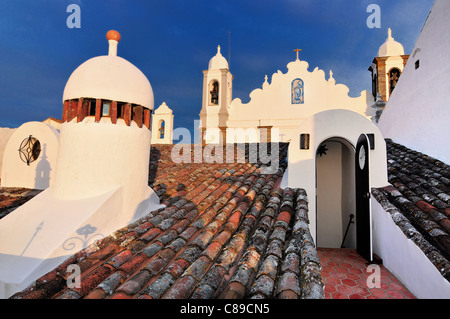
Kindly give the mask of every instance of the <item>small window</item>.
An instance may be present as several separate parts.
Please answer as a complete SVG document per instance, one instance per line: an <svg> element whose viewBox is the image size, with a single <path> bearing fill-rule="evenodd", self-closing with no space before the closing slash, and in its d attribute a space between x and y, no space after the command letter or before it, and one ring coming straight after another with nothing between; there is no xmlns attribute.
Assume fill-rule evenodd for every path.
<svg viewBox="0 0 450 319"><path fill-rule="evenodd" d="M111 102L105 102L107 101L103 102L102 107L102 116L110 116L110 110Z"/></svg>
<svg viewBox="0 0 450 319"><path fill-rule="evenodd" d="M305 150L309 149L310 141L310 134L301 134L300 137L300 149Z"/></svg>
<svg viewBox="0 0 450 319"><path fill-rule="evenodd" d="M420 66L420 60L416 60L418 61L415 61L415 69L418 69Z"/></svg>
<svg viewBox="0 0 450 319"><path fill-rule="evenodd" d="M117 106L117 118L124 118L124 107L125 103L119 103L118 101Z"/></svg>
<svg viewBox="0 0 450 319"><path fill-rule="evenodd" d="M89 100L89 116L95 116L96 106L96 100Z"/></svg>
<svg viewBox="0 0 450 319"><path fill-rule="evenodd" d="M369 142L370 148L372 150L376 149L375 148L375 135L372 133L366 134L367 137Z"/></svg>

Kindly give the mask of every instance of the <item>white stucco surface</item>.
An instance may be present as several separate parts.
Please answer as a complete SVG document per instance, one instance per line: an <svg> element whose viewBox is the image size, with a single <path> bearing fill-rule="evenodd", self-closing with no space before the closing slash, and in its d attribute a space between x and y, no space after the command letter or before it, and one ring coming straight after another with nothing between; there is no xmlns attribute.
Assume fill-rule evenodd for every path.
<svg viewBox="0 0 450 319"><path fill-rule="evenodd" d="M113 125L109 118L104 118L96 124L93 117L88 117L79 123L74 120L61 126L60 145L57 161L58 168L55 175L55 182L52 190L56 198L71 200L77 200L99 195L119 187L123 187L123 209L134 211L142 200L146 198L151 190L148 186L148 179L150 148L150 139L151 133L146 127L140 128L133 122L128 127L122 119L118 119L117 124Z"/></svg>
<svg viewBox="0 0 450 319"><path fill-rule="evenodd" d="M397 56L404 55L404 49L402 45L398 42L394 40L391 29L389 27L388 32L388 36L385 42L381 45L379 49L378 54L379 57L390 56Z"/></svg>
<svg viewBox="0 0 450 319"><path fill-rule="evenodd" d="M82 98L92 98L107 99L121 102L125 102L138 104L153 110L154 104L154 97L152 88L147 78L138 68L128 61L118 56L109 55L95 57L88 60L79 66L71 75L65 87L63 95L63 100Z"/></svg>
<svg viewBox="0 0 450 319"><path fill-rule="evenodd" d="M35 189L44 189L50 186L54 181L56 165L56 159L59 147L59 133L54 127L49 124L38 122L27 122L15 130L9 138L4 150L1 174L1 186L6 187L21 187ZM38 158L29 165L21 160L18 151L23 140L27 139L31 135L36 138L40 143L41 151Z"/></svg>
<svg viewBox="0 0 450 319"><path fill-rule="evenodd" d="M7 143L10 137L15 130L14 128L13 128L4 127L0 128L0 174L1 176L2 167L4 151Z"/></svg>
<svg viewBox="0 0 450 319"><path fill-rule="evenodd" d="M418 38L399 81L380 118L378 125L384 136L417 151L419 151L450 164L449 139L450 135L449 114L450 80L450 38L448 34L450 27L450 2L446 0L436 0ZM416 70L415 66L417 60L420 65Z"/></svg>
<svg viewBox="0 0 450 319"><path fill-rule="evenodd" d="M229 66L227 61L223 56L221 53L220 46L218 46L216 55L210 59L208 66L209 71L210 70L215 69L229 69Z"/></svg>

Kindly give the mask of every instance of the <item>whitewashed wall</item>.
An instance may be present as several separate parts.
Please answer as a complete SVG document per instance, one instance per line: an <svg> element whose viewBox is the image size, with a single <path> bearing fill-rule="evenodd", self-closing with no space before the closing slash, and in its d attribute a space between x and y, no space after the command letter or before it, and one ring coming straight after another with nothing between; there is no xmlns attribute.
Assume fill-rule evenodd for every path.
<svg viewBox="0 0 450 319"><path fill-rule="evenodd" d="M436 0L412 51L401 77L381 116L378 125L384 136L408 147L439 159L450 164L449 137L450 139L449 110L450 86L450 38L449 34L450 26L450 2L446 0ZM414 68L417 60L420 64L418 69Z"/></svg>
<svg viewBox="0 0 450 319"><path fill-rule="evenodd" d="M8 141L10 137L15 130L14 128L11 128L4 127L0 128L0 179L1 177L2 165L3 161L3 157L5 148Z"/></svg>
<svg viewBox="0 0 450 319"><path fill-rule="evenodd" d="M4 150L1 177L1 186L6 187L21 187L35 189L44 189L49 187L54 181L56 165L56 159L59 147L59 132L51 125L40 122L27 122L15 130L8 140ZM38 139L41 146L41 151L39 157L28 165L20 159L18 150L23 140L28 138L31 135Z"/></svg>
<svg viewBox="0 0 450 319"><path fill-rule="evenodd" d="M147 196L149 191L148 178L150 147L150 137L151 133L146 127L140 128L133 122L128 127L122 119L118 119L117 124L113 125L109 118L103 118L99 123L95 123L93 117L87 117L81 123L76 123L76 119L68 123L64 123L61 128L60 145L57 161L57 169L53 191L56 198L75 200L97 196L121 186L125 189L123 207L127 210L134 210L140 202Z"/></svg>
<svg viewBox="0 0 450 319"><path fill-rule="evenodd" d="M255 89L250 94L251 101L245 105L240 98L234 99L229 107L229 117L227 123L228 128L255 128L259 126L271 126L279 128L280 141L288 141L298 126L299 120L307 118L316 113L332 109L344 109L352 111L369 118L374 114L371 106L374 101L372 95L367 91L362 91L360 96L353 98L348 95L349 91L348 87L342 84L337 84L332 76L327 79L323 70L315 68L312 72L308 71L309 64L305 61L296 60L287 64L288 72L284 74L280 71L272 75L271 82L265 81L261 89ZM292 104L291 95L291 87L292 81L297 78L303 79L304 85L304 104ZM248 139L247 142L257 142Z"/></svg>

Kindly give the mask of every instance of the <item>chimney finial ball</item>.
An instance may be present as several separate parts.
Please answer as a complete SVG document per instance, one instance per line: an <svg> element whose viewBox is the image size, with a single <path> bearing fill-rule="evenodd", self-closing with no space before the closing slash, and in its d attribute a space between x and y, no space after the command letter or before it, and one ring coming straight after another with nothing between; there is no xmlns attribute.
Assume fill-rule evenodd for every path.
<svg viewBox="0 0 450 319"><path fill-rule="evenodd" d="M118 32L114 30L111 30L107 32L106 37L108 41L110 40L114 40L118 42L119 42L121 37L119 32Z"/></svg>

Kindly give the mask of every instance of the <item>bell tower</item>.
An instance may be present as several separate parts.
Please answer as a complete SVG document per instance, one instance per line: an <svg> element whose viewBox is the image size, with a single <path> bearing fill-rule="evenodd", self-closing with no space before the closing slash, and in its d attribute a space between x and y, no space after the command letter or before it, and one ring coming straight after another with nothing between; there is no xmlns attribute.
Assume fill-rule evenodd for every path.
<svg viewBox="0 0 450 319"><path fill-rule="evenodd" d="M203 83L202 106L200 114L200 138L202 144L226 142L226 132L229 113L229 106L232 100L232 87L233 75L231 74L227 60L223 57L220 51L220 46L218 46L216 55L209 61L208 70L203 70Z"/></svg>
<svg viewBox="0 0 450 319"><path fill-rule="evenodd" d="M368 71L371 71L372 79L372 94L375 99L379 96L378 98L384 102L388 101L396 85L410 55L405 55L403 46L392 37L392 31L389 27L386 41L380 46L377 57L375 57Z"/></svg>

